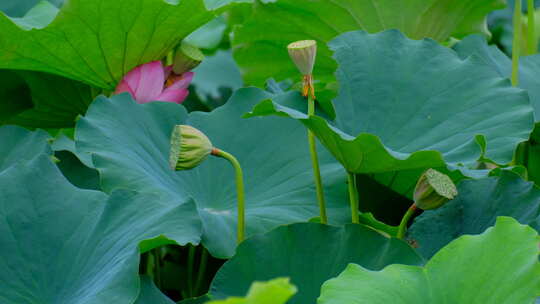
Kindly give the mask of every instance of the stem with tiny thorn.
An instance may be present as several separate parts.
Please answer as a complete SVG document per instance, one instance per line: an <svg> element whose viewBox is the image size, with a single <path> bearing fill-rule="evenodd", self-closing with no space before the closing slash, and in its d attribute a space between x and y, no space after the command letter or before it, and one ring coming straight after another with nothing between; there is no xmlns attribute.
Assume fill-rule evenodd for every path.
<svg viewBox="0 0 540 304"><path fill-rule="evenodd" d="M238 213L237 236L237 244L241 243L245 237L245 200L244 189L243 172L239 162L234 156L226 152L216 148L212 149L212 155L223 158L229 161L232 165L235 171L236 185L237 191Z"/></svg>
<svg viewBox="0 0 540 304"><path fill-rule="evenodd" d="M522 16L521 7L521 1L515 1L514 13L513 18L513 33L512 58L512 70L511 81L513 86L518 86L519 82L519 60L520 54L521 32L521 14Z"/></svg>
<svg viewBox="0 0 540 304"><path fill-rule="evenodd" d="M537 51L537 45L535 29L535 11L534 0L528 0L528 23L527 27L528 33L528 39L527 43L528 49L528 55L532 55L536 53Z"/></svg>
<svg viewBox="0 0 540 304"><path fill-rule="evenodd" d="M416 204L413 203L409 208L403 217L400 224L398 229L397 238L402 239L405 237L405 234L407 230L407 225L410 219L414 214L416 210L417 209Z"/></svg>
<svg viewBox="0 0 540 304"><path fill-rule="evenodd" d="M326 224L328 223L326 210L326 206L325 202L324 193L320 169L316 147L316 141L315 136L311 130L308 130L308 141L312 164L315 185L316 187L316 192L320 213L320 219L321 223ZM307 91L308 102L308 116L313 116L315 113L315 106L314 89L312 84L311 75L308 75L309 79L304 85L309 87L303 91Z"/></svg>
<svg viewBox="0 0 540 304"><path fill-rule="evenodd" d="M353 172L348 172L348 184L350 203L352 222L353 223L358 224L359 222L359 202L358 191L356 187L356 176Z"/></svg>

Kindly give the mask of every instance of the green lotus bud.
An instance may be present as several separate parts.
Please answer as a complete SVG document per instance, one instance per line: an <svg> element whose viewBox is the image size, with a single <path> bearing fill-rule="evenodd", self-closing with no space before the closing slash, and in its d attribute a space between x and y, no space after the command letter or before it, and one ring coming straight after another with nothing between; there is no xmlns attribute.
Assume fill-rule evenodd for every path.
<svg viewBox="0 0 540 304"><path fill-rule="evenodd" d="M175 170L188 170L196 167L207 158L207 156L211 154L213 147L208 137L196 128L186 125L177 125L173 130L171 137L171 145L169 162L172 169Z"/></svg>
<svg viewBox="0 0 540 304"><path fill-rule="evenodd" d="M317 50L317 42L314 40L303 40L289 44L287 48L290 56L292 60L303 75L310 75L312 74L315 62Z"/></svg>
<svg viewBox="0 0 540 304"><path fill-rule="evenodd" d="M432 169L428 169L420 178L417 182L414 194L414 201L416 206L421 209L426 210L435 209L440 207L453 198L458 194L457 190L452 180L446 175Z"/></svg>
<svg viewBox="0 0 540 304"><path fill-rule="evenodd" d="M173 70L175 74L180 75L186 72L190 71L199 65L203 61L205 57L201 51L196 47L184 41L183 41L176 51L173 66Z"/></svg>

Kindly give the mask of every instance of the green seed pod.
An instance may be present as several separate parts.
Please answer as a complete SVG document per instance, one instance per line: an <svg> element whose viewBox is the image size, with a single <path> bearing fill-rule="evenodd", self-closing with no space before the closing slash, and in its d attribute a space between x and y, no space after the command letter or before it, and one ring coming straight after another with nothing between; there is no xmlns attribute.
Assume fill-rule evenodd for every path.
<svg viewBox="0 0 540 304"><path fill-rule="evenodd" d="M175 74L180 75L186 72L190 71L199 65L203 61L205 57L201 51L196 47L184 41L183 41L176 51L173 66L173 70Z"/></svg>
<svg viewBox="0 0 540 304"><path fill-rule="evenodd" d="M208 137L196 128L186 125L177 125L173 130L171 137L171 145L169 163L170 161L170 167L174 170L188 170L194 168L206 159L207 156L211 154L213 147Z"/></svg>
<svg viewBox="0 0 540 304"><path fill-rule="evenodd" d="M287 48L290 56L292 60L303 75L310 75L312 74L315 62L317 50L317 42L314 40L303 40L289 44Z"/></svg>
<svg viewBox="0 0 540 304"><path fill-rule="evenodd" d="M452 180L446 175L432 169L428 169L420 178L417 182L414 194L414 201L416 206L421 209L426 210L435 209L440 207L453 198L458 194L457 190Z"/></svg>

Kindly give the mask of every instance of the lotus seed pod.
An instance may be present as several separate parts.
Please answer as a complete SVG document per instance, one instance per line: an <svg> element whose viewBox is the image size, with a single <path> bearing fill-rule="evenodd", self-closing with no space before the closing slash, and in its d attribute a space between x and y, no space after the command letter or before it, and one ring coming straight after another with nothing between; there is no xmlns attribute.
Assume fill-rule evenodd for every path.
<svg viewBox="0 0 540 304"><path fill-rule="evenodd" d="M211 154L213 147L207 136L196 128L186 125L177 125L173 130L171 137L171 146L169 162L172 169L175 170L188 170L196 167L207 158L208 155Z"/></svg>
<svg viewBox="0 0 540 304"><path fill-rule="evenodd" d="M453 198L458 194L457 190L452 180L446 175L432 169L428 169L420 178L417 182L414 194L414 201L416 206L421 209L426 210L435 209L440 207Z"/></svg>
<svg viewBox="0 0 540 304"><path fill-rule="evenodd" d="M199 65L205 58L202 52L196 47L184 41L183 41L176 51L173 66L173 70L175 74L180 75L186 72L190 71Z"/></svg>
<svg viewBox="0 0 540 304"><path fill-rule="evenodd" d="M312 74L315 62L317 50L317 42L314 40L303 40L289 44L287 48L290 56L292 60L303 75L310 75Z"/></svg>
<svg viewBox="0 0 540 304"><path fill-rule="evenodd" d="M494 164L495 163L483 162L477 162L476 169L483 170L492 170L498 168L498 165Z"/></svg>

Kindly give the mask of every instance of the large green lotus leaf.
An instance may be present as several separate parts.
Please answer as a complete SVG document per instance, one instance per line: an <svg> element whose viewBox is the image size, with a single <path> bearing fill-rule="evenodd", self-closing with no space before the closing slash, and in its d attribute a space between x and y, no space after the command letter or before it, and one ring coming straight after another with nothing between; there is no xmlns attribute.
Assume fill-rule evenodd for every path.
<svg viewBox="0 0 540 304"><path fill-rule="evenodd" d="M11 167L0 174L1 191L0 196L0 246L4 252L0 258L0 303L73 303L77 304L104 303L133 303L139 292L138 266L140 252L160 244L156 241L141 241L154 238L171 243L167 238L174 239L178 244L199 243L202 225L192 202L172 204L161 204L158 196L151 194L139 194L127 191L118 191L108 195L96 191L82 190L72 186L46 156L41 156L32 161Z"/></svg>
<svg viewBox="0 0 540 304"><path fill-rule="evenodd" d="M406 242L393 238L388 238L377 232L365 226L356 224L349 224L342 227L335 227L313 223L300 223L280 227L268 233L251 238L240 245L235 256L220 269L212 283L210 294L215 298L219 299L231 296L240 296L245 294L252 282L266 280L277 277L289 277L294 285L298 287L298 294L291 299L290 304L313 304L319 295L321 285L327 280L336 276L350 263L356 263L373 270L379 270L390 264L397 263L412 265L419 265L423 263L422 259Z"/></svg>
<svg viewBox="0 0 540 304"><path fill-rule="evenodd" d="M449 244L440 251L423 267L400 265L391 265L380 271L370 271L358 265L351 264L338 278L330 280L323 285L321 295L317 303L322 304L353 304L368 303L372 304L449 303L458 303L479 304L490 303L507 304L531 304L540 292L540 265L538 258L539 235L531 227L520 225L514 218L502 217L497 220L496 225L479 236L464 236Z"/></svg>
<svg viewBox="0 0 540 304"><path fill-rule="evenodd" d="M254 282L251 286L246 296L242 298L238 297L233 297L223 300L218 300L206 302L206 304L285 304L297 292L297 288L291 284L289 278L279 278L264 282Z"/></svg>
<svg viewBox="0 0 540 304"><path fill-rule="evenodd" d="M70 152L76 156L82 163L89 167L93 167L92 162L91 155L87 154L77 153L75 141L72 139L74 136L74 129L63 129L56 136L51 143L52 150L56 153L66 152Z"/></svg>
<svg viewBox="0 0 540 304"><path fill-rule="evenodd" d="M438 209L425 212L416 218L409 231L409 237L415 240L418 245L418 249L425 257L429 257L454 239L464 234L473 234L480 233L493 224L498 216L510 216L524 224L528 224L540 232L540 190L533 183L525 181L515 174L510 172L501 172L501 177L493 177L477 180L468 180L461 182L458 186L459 195L444 206Z"/></svg>
<svg viewBox="0 0 540 304"><path fill-rule="evenodd" d="M211 157L200 166L192 170L175 172L169 167L170 135L175 124L189 124L203 131L215 146L231 153L237 157L244 170L246 195L247 236L268 231L278 225L308 220L318 214L305 128L296 121L279 118L268 118L242 119L241 117L258 102L273 96L259 89L250 88L238 90L226 104L210 113L195 112L188 115L182 106L169 103L136 104L127 93L110 98L98 98L91 106L86 116L78 121L76 132L76 144L79 155L92 154L93 164L86 164L100 170L103 190L109 191L116 188L122 188L162 194L165 200L176 202L191 196L195 201L204 224L203 244L215 257L229 257L233 255L236 247L236 189L233 167L226 160ZM333 223L350 220L344 172L340 165L320 146L321 167L330 216Z"/></svg>
<svg viewBox="0 0 540 304"><path fill-rule="evenodd" d="M15 18L11 17L10 19L19 26L23 29L30 30L36 28L41 28L52 22L56 16L58 12L58 8L54 5L47 1L39 1L36 5L29 10L23 17L19 18Z"/></svg>
<svg viewBox="0 0 540 304"><path fill-rule="evenodd" d="M295 118L311 129L326 147L348 171L359 173L376 173L432 167L471 165L483 156L503 165L511 161L516 145L528 138L534 124L533 111L525 91L511 87L509 81L501 78L488 66L473 57L463 61L452 51L429 39L420 41L410 40L397 31L393 30L377 34L369 34L363 31L349 32L338 37L329 44L340 67L337 73L340 86L339 96L334 100L336 119L332 124L317 116L309 117L303 113L284 106L278 98L262 102L247 116L276 114Z"/></svg>
<svg viewBox="0 0 540 304"><path fill-rule="evenodd" d="M151 277L147 276L141 276L140 280L141 282L141 288L139 296L134 304L173 304L175 303L166 296L157 288L153 282Z"/></svg>
<svg viewBox="0 0 540 304"><path fill-rule="evenodd" d="M82 189L96 190L100 190L99 173L94 168L89 168L82 163L74 154L68 151L55 151L54 155L57 160L57 165L60 170L69 182L75 186Z"/></svg>
<svg viewBox="0 0 540 304"><path fill-rule="evenodd" d="M80 160L81 155L76 153L75 141L70 137L73 136L74 129L63 129L54 139L51 145L51 147L58 161L57 165L67 179L74 185L79 188L93 190L101 190L100 183L99 172L93 168L89 168L86 164L91 163L91 156L87 154L85 159Z"/></svg>
<svg viewBox="0 0 540 304"><path fill-rule="evenodd" d="M56 6L61 6L65 0L46 0L48 1L40 0L18 0L16 1L4 1L0 2L0 11L4 12L7 15L11 17L18 18L25 16L30 10L40 3L45 2L48 4L53 4Z"/></svg>
<svg viewBox="0 0 540 304"><path fill-rule="evenodd" d="M20 127L14 126L4 126L0 128L0 137L1 141L0 148L0 172L17 163L31 160L42 154L52 155L52 151L47 141L50 137L49 134L41 130L35 132L31 132Z"/></svg>
<svg viewBox="0 0 540 304"><path fill-rule="evenodd" d="M233 39L235 57L245 73L245 80L251 84L262 86L267 78L273 77L278 80L300 78L299 73L289 58L286 49L288 43L299 40L313 39L319 42L319 49L314 73L317 80L331 81L336 67L326 43L340 34L350 31L362 29L372 33L390 29L399 29L412 39L432 38L441 42L452 36L459 38L472 33L487 33L485 18L488 13L505 5L505 0L479 0L475 1L463 0L344 0L340 1L330 0L278 0L265 3L255 3L253 10L253 14L240 26L235 29Z"/></svg>
<svg viewBox="0 0 540 304"><path fill-rule="evenodd" d="M42 71L57 74L93 85L100 88L112 89L125 73L137 65L162 58L185 37L214 17L214 13L207 10L204 0L175 1L171 0L98 0L94 1L70 0L64 4L61 10L53 15L54 19L51 23L40 21L32 24L30 30L25 20L14 20L0 13L0 68ZM206 5L211 9L219 7L223 1L207 0ZM44 12L39 10L36 14Z"/></svg>
<svg viewBox="0 0 540 304"><path fill-rule="evenodd" d="M27 11L31 9L39 0L21 0L17 1L4 1L0 2L0 11L1 11L6 14L13 17L21 17L25 15Z"/></svg>
<svg viewBox="0 0 540 304"><path fill-rule="evenodd" d="M501 77L510 78L512 69L512 63L510 58L495 46L489 46L483 37L476 35L472 35L464 39L453 47L461 58L465 58L473 55L482 59L484 63L492 67ZM535 55L525 56L520 58L519 75L519 87L526 90L530 97L531 103L535 112L535 121L539 123L540 119L540 55Z"/></svg>
<svg viewBox="0 0 540 304"><path fill-rule="evenodd" d="M219 11L229 10L235 8L235 6L229 6L230 4L237 3L251 3L254 1L252 0L204 0L205 5L208 9L215 10L219 9ZM269 1L267 0L262 0L265 1ZM170 1L172 0L167 0Z"/></svg>
<svg viewBox="0 0 540 304"><path fill-rule="evenodd" d="M0 124L5 124L7 120L26 110L31 109L33 105L30 90L23 78L13 71L7 70L0 70L0 82L3 84L0 87Z"/></svg>
<svg viewBox="0 0 540 304"><path fill-rule="evenodd" d="M227 23L224 16L219 16L214 19L201 27L184 39L189 43L201 49L212 50L217 48L222 41L225 35L227 28Z"/></svg>
<svg viewBox="0 0 540 304"><path fill-rule="evenodd" d="M220 98L222 89L229 89L234 91L242 87L243 85L242 77L238 67L235 62L230 51L219 50L213 55L206 58L194 71L195 74L192 83L199 98L207 103L213 100Z"/></svg>
<svg viewBox="0 0 540 304"><path fill-rule="evenodd" d="M5 123L20 125L31 128L52 128L56 129L73 127L77 116L85 113L90 103L95 97L97 92L89 86L83 83L62 77L50 74L38 72L23 71L15 73L23 79L30 90L32 99L32 104L30 108L11 116ZM10 100L1 100L1 108L5 104L22 103L26 101L17 100L17 92L13 92Z"/></svg>

